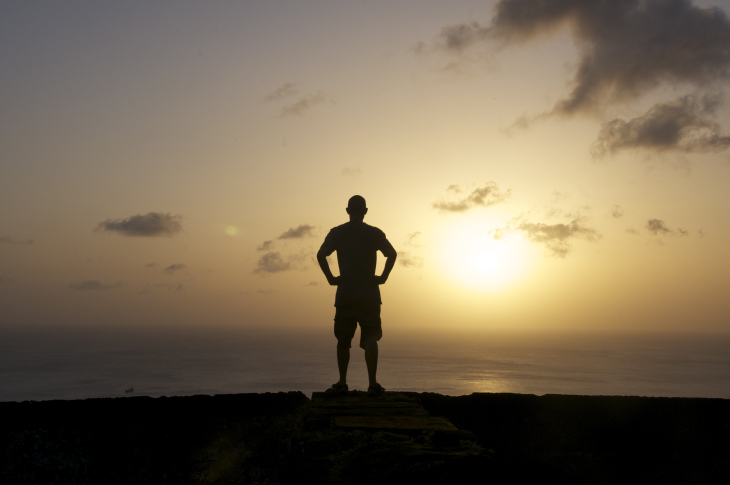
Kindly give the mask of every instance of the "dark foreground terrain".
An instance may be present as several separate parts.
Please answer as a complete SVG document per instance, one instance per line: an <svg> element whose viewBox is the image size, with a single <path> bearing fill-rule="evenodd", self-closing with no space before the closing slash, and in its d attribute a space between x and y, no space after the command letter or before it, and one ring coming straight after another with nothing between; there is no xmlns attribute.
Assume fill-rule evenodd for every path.
<svg viewBox="0 0 730 485"><path fill-rule="evenodd" d="M0 483L5 484L105 484L140 483L158 484L375 483L517 483L730 483L730 400L709 399L497 394L476 394L454 397L430 393L389 393L376 399L356 392L336 399L315 392L311 401L301 392L157 398L139 397L74 401L0 402Z"/></svg>

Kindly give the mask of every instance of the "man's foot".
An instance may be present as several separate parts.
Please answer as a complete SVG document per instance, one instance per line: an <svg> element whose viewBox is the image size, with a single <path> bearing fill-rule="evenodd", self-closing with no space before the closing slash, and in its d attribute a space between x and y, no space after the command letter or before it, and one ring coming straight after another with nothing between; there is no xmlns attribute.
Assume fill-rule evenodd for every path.
<svg viewBox="0 0 730 485"><path fill-rule="evenodd" d="M333 384L329 389L325 390L325 393L330 394L343 394L348 392L348 386L347 384L339 383L340 382Z"/></svg>
<svg viewBox="0 0 730 485"><path fill-rule="evenodd" d="M385 390L380 384L376 383L376 384L369 386L367 393L371 396L378 396L382 395L385 391Z"/></svg>

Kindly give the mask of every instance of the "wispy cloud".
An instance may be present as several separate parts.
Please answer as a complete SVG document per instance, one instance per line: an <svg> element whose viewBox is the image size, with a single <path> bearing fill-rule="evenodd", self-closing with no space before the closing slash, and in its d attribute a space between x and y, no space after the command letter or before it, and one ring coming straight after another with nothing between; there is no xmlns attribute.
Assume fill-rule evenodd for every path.
<svg viewBox="0 0 730 485"><path fill-rule="evenodd" d="M125 236L134 237L150 237L165 236L170 237L182 231L182 227L180 221L182 217L166 213L150 212L144 215L135 215L125 219L109 219L98 224L95 231L117 232Z"/></svg>
<svg viewBox="0 0 730 485"><path fill-rule="evenodd" d="M663 220L657 219L649 219L646 224L645 227L650 233L656 236L674 236L672 235L688 236L689 232L681 228L674 229L670 229Z"/></svg>
<svg viewBox="0 0 730 485"><path fill-rule="evenodd" d="M415 267L416 268L420 268L423 263L423 258L414 255L409 251L398 251L398 257L397 262L401 265L407 268Z"/></svg>
<svg viewBox="0 0 730 485"><path fill-rule="evenodd" d="M624 210L621 206L617 205L614 205L611 214L612 217L618 219L623 217L624 215Z"/></svg>
<svg viewBox="0 0 730 485"><path fill-rule="evenodd" d="M258 274L269 273L276 273L289 270L293 267L290 262L283 260L279 252L268 252L260 257L257 263L254 273Z"/></svg>
<svg viewBox="0 0 730 485"><path fill-rule="evenodd" d="M419 240L421 235L421 231L416 231L408 234L406 238L405 245L415 247L420 247Z"/></svg>
<svg viewBox="0 0 730 485"><path fill-rule="evenodd" d="M600 234L594 229L587 226L579 219L575 219L567 223L562 223L550 224L538 222L520 221L516 226L504 228L495 232L494 236L497 240L501 237L502 231L518 231L522 232L528 241L544 246L549 252L558 257L566 257L572 250L572 242L577 239L582 239L588 241L595 241L600 238Z"/></svg>
<svg viewBox="0 0 730 485"><path fill-rule="evenodd" d="M0 244L19 245L31 246L35 244L34 240L28 239L22 240L18 240L13 238L9 236L0 236Z"/></svg>
<svg viewBox="0 0 730 485"><path fill-rule="evenodd" d="M341 175L346 176L356 176L361 174L361 169L358 167L347 167L342 170Z"/></svg>
<svg viewBox="0 0 730 485"><path fill-rule="evenodd" d="M713 118L720 103L720 97L716 95L706 95L698 97L691 94L670 102L656 104L645 115L626 121L617 118L602 126L592 151L595 157L599 157L627 149L647 148L658 151L671 150L685 152L697 152L720 151L730 148L730 135L722 135L719 125Z"/></svg>
<svg viewBox="0 0 730 485"><path fill-rule="evenodd" d="M171 265L164 268L163 272L167 274L173 274L177 272L186 268L187 267L185 264L179 263L174 263L176 264L171 264Z"/></svg>
<svg viewBox="0 0 730 485"><path fill-rule="evenodd" d="M121 281L111 284L105 284L98 280L84 280L77 283L69 284L68 288L81 291L92 290L104 290L122 287L124 285Z"/></svg>
<svg viewBox="0 0 730 485"><path fill-rule="evenodd" d="M298 239L313 235L313 231L317 228L306 224L302 224L295 228L291 228L286 231L279 236L278 239Z"/></svg>
<svg viewBox="0 0 730 485"><path fill-rule="evenodd" d="M317 227L306 224L302 224L298 226L290 228L281 234L275 240L266 240L257 246L257 251L265 253L258 259L256 267L253 272L257 274L274 273L298 269L303 269L308 256L308 250L302 250L299 252L290 252L287 254L283 254L278 250L279 246L289 247L290 243L295 244L300 240L313 236ZM283 241L280 243L276 241Z"/></svg>
<svg viewBox="0 0 730 485"><path fill-rule="evenodd" d="M322 91L318 91L318 92L301 97L299 100L284 106L280 109L280 117L297 116L303 116L314 107L331 102L331 98Z"/></svg>
<svg viewBox="0 0 730 485"><path fill-rule="evenodd" d="M285 83L277 88L266 96L265 100L270 102L274 101L278 101L282 99L296 95L298 93L298 89L296 85L292 83Z"/></svg>
<svg viewBox="0 0 730 485"><path fill-rule="evenodd" d="M464 190L460 187L456 185L449 186L447 190L455 195L454 200L443 200L432 204L433 208L446 212L465 212L476 207L486 207L505 201L511 194L510 188L505 192L501 191L496 183L492 182L488 182L482 186L472 190L463 196Z"/></svg>

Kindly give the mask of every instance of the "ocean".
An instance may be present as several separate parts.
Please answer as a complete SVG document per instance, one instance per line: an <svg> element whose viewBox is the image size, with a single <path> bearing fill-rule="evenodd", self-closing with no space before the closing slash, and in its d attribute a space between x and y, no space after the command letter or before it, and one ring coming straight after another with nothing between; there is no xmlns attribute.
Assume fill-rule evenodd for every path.
<svg viewBox="0 0 730 485"><path fill-rule="evenodd" d="M301 391L310 396L312 392L324 390L337 380L334 337L328 327L305 330L268 330L245 328L211 329L126 329L0 328L0 401L44 400L134 396L173 396ZM478 392L498 392L532 394L617 395L721 398L730 399L730 335L674 334L489 333L430 336L389 333L387 328L380 346L378 381L389 391L435 392L450 395L463 395ZM367 389L367 379L363 356L355 340L350 363L349 389Z"/></svg>

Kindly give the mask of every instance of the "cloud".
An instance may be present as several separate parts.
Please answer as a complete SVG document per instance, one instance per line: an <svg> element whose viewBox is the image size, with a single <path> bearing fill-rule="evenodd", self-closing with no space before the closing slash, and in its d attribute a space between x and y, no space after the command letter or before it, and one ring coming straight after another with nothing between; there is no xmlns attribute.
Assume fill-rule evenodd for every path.
<svg viewBox="0 0 730 485"><path fill-rule="evenodd" d="M673 232L669 229L668 229L663 221L658 219L651 219L647 221L646 227L652 234L656 235L667 234Z"/></svg>
<svg viewBox="0 0 730 485"><path fill-rule="evenodd" d="M452 25L443 28L438 36L436 48L441 49L454 54L461 54L473 45L483 41L489 40L494 36L489 28L483 26L477 22L467 23ZM425 47L421 44L417 50L422 53Z"/></svg>
<svg viewBox="0 0 730 485"><path fill-rule="evenodd" d="M675 230L671 229L667 226L663 220L657 219L649 219L646 224L646 229L652 234L656 236L672 236L674 235L687 236L690 234L685 229L679 228Z"/></svg>
<svg viewBox="0 0 730 485"><path fill-rule="evenodd" d="M291 270L292 266L291 263L282 259L280 253L276 252L267 252L258 260L256 269L253 272L258 274L265 273L274 273Z"/></svg>
<svg viewBox="0 0 730 485"><path fill-rule="evenodd" d="M266 101L277 101L282 99L288 97L298 94L298 89L295 84L291 83L285 83L269 94L265 98Z"/></svg>
<svg viewBox="0 0 730 485"><path fill-rule="evenodd" d="M403 266L407 268L413 267L420 268L423 262L423 259L414 255L407 251L398 251L398 257L397 262Z"/></svg>
<svg viewBox="0 0 730 485"><path fill-rule="evenodd" d="M295 228L291 228L280 235L277 239L297 239L302 238L313 235L312 233L316 228L312 226L306 224L302 224Z"/></svg>
<svg viewBox="0 0 730 485"><path fill-rule="evenodd" d="M596 230L586 226L577 218L566 224L562 223L554 224L536 223L525 221L520 222L514 229L506 229L509 230L515 230L523 232L527 240L531 242L544 245L553 255L561 257L567 256L572 249L571 242L575 239L583 239L589 241L595 241L601 236Z"/></svg>
<svg viewBox="0 0 730 485"><path fill-rule="evenodd" d="M280 117L295 116L302 116L308 112L312 107L329 102L329 98L323 91L319 91L316 93L307 95L301 98L296 102L283 106L280 111Z"/></svg>
<svg viewBox="0 0 730 485"><path fill-rule="evenodd" d="M262 242L258 247L257 245L257 251L269 251L273 249L273 241L271 240L267 240Z"/></svg>
<svg viewBox="0 0 730 485"><path fill-rule="evenodd" d="M562 28L568 28L578 48L578 61L571 81L569 94L555 104L551 111L532 117L522 116L512 127L526 128L533 121L552 115L571 115L579 113L601 114L607 105L629 102L660 86L691 86L700 91L720 89L730 76L730 20L720 7L700 8L688 0L560 0L552 1L530 0L499 0L494 9L494 15L489 25L472 22L446 26L438 35L431 49L462 59L477 45L501 46L523 44L551 34ZM658 103L643 116L629 121L617 119L604 124L593 150L596 157L628 148L698 152L726 150L730 144L730 137L721 134L718 124L711 119L716 106L687 96L674 101ZM426 51L421 44L419 52Z"/></svg>
<svg viewBox="0 0 730 485"><path fill-rule="evenodd" d="M415 231L417 232L410 233L407 235L405 245L407 246L416 247L420 247L419 243L418 245L418 241L420 238L421 232L419 231Z"/></svg>
<svg viewBox="0 0 730 485"><path fill-rule="evenodd" d="M580 0L543 1L527 0L502 0L496 6L491 26L486 29L475 25L456 36L457 28L442 32L442 37L450 32L452 47L466 47L483 39L493 38L506 44L521 43L552 32L564 26L569 26L579 48L580 57L572 84L573 88L569 96L556 104L555 111L567 114L593 109L605 102L621 102L630 100L663 83L689 83L700 87L726 78L730 72L730 21L720 8L699 8L687 0L626 0L622 1Z"/></svg>
<svg viewBox="0 0 730 485"><path fill-rule="evenodd" d="M166 267L163 271L164 273L169 274L173 274L178 271L182 270L186 268L186 265L181 263L176 263Z"/></svg>
<svg viewBox="0 0 730 485"><path fill-rule="evenodd" d="M621 206L617 205L614 205L611 215L616 219L620 218L624 216L624 210Z"/></svg>
<svg viewBox="0 0 730 485"><path fill-rule="evenodd" d="M594 156L598 157L626 149L648 148L658 151L670 150L688 152L722 151L730 147L730 136L721 134L719 124L712 118L720 104L720 97L707 95L700 97L688 95L670 102L656 104L645 115L627 121L616 119L602 125L601 129L592 151Z"/></svg>
<svg viewBox="0 0 730 485"><path fill-rule="evenodd" d="M148 237L167 236L169 237L182 231L182 227L180 223L181 217L167 213L162 213L150 212L144 215L135 215L125 219L107 219L106 221L99 223L95 231L100 231L117 232L125 236L134 237Z"/></svg>
<svg viewBox="0 0 730 485"><path fill-rule="evenodd" d="M113 284L104 284L97 280L84 280L80 282L68 285L68 288L76 290L84 291L89 290L104 290L116 288L123 286L123 282L119 281Z"/></svg>
<svg viewBox="0 0 730 485"><path fill-rule="evenodd" d="M361 174L361 169L358 167L350 168L352 167L347 167L342 170L341 175L346 176L355 176Z"/></svg>
<svg viewBox="0 0 730 485"><path fill-rule="evenodd" d="M1 237L0 238L0 243L8 244L13 245L22 245L31 246L35 243L34 240L27 239L25 240L17 240L9 236L3 236Z"/></svg>
<svg viewBox="0 0 730 485"><path fill-rule="evenodd" d="M496 204L505 200L510 196L511 192L509 189L505 192L501 192L495 182L487 182L484 186L473 190L467 195L451 201L442 201L433 203L432 207L441 211L452 212L464 212L476 207L486 207ZM463 192L461 188L455 185L450 185L447 190L454 193L459 194Z"/></svg>

